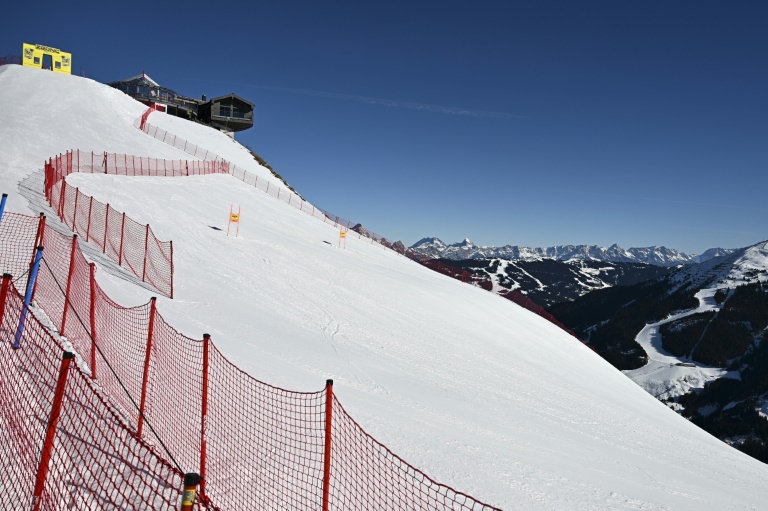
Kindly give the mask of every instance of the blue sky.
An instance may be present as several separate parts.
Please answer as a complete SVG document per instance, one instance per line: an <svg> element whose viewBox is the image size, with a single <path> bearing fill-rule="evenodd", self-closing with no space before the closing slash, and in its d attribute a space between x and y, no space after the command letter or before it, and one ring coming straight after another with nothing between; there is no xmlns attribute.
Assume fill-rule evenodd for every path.
<svg viewBox="0 0 768 511"><path fill-rule="evenodd" d="M766 193L768 154L768 3L761 1L536 1L245 2L241 3L137 2L35 3L34 11L19 1L5 6L0 54L20 54L22 42L45 44L72 52L74 69L102 82L122 79L144 71L165 86L192 97L237 93L256 104L256 125L236 137L261 155L309 201L385 236L410 244L427 235L452 242L468 237L478 244L544 246L567 243L633 246L665 245L695 254L713 246L740 247L768 238Z"/></svg>

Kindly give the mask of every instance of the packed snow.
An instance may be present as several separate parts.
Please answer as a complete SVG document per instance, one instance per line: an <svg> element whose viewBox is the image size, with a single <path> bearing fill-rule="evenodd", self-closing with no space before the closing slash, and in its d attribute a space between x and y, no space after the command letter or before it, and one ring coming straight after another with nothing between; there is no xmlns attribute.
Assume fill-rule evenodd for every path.
<svg viewBox="0 0 768 511"><path fill-rule="evenodd" d="M146 178L75 174L70 181L87 193L122 210L139 222L149 222L159 238L175 241L175 300L158 297L158 310L181 332L199 339L205 331L234 363L260 380L295 390L321 390L326 378L335 379L334 391L349 413L376 438L436 480L499 507L512 510L759 510L768 502L767 466L728 446L678 416L574 338L542 318L488 292L440 275L364 239L348 238L346 249L337 248L338 230L231 177L220 175L180 178ZM191 157L138 131L133 124L146 107L111 88L86 79L13 66L0 67L0 190L10 194L9 210L33 215L39 211L41 190L36 190L44 159L71 148L175 159ZM208 128L154 112L148 122L209 149L268 179L269 172L247 158L241 146ZM118 302L127 306L146 302L152 294L96 254L99 284ZM239 237L224 236L230 204L242 207Z"/></svg>

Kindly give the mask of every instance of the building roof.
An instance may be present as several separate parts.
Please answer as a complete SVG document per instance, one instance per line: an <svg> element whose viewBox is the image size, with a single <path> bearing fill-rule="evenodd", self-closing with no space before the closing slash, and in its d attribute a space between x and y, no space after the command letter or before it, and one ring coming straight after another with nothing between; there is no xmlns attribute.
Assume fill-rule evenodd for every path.
<svg viewBox="0 0 768 511"><path fill-rule="evenodd" d="M212 98L208 101L212 103L214 102L225 98L231 98L229 97L235 98L247 104L252 108L256 105L239 96L233 93L230 93L225 95L213 98Z"/></svg>
<svg viewBox="0 0 768 511"><path fill-rule="evenodd" d="M141 81L151 85L160 87L160 85L150 77L144 73L126 79L122 81L124 82Z"/></svg>

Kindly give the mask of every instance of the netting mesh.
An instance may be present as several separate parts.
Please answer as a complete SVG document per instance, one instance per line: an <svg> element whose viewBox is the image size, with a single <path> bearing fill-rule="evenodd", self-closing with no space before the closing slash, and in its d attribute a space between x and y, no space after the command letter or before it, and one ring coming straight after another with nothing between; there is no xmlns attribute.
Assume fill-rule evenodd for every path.
<svg viewBox="0 0 768 511"><path fill-rule="evenodd" d="M423 473L392 453L388 448L371 437L350 417L334 396L333 405L332 460L330 494L334 509L376 510L387 509L410 510L491 510L495 508L444 485L435 482Z"/></svg>
<svg viewBox="0 0 768 511"><path fill-rule="evenodd" d="M263 509L321 509L322 492L324 436L324 392L302 393L288 391L270 386L254 379L241 371L224 358L215 348L211 347L209 357L209 380L208 413L206 427L207 457L205 495L222 508Z"/></svg>
<svg viewBox="0 0 768 511"><path fill-rule="evenodd" d="M21 296L11 284L6 296L5 309L0 323L3 378L0 382L0 465L2 472L0 479L0 501L14 509L32 509L36 478L47 468L47 476L42 480L39 510L112 510L177 509L182 485L182 473L165 462L147 443L135 438L101 393L75 364L69 364L57 423L49 444L43 443L53 409L54 396L64 349L48 332L32 313L26 314L20 349L12 349L10 340L16 337L24 304Z"/></svg>
<svg viewBox="0 0 768 511"><path fill-rule="evenodd" d="M169 161L105 153L100 155L78 151L70 151L51 160L45 167L45 192L50 204L64 224L80 235L85 241L94 243L103 253L142 281L148 283L164 296L173 297L173 268L171 243L159 241L148 225L141 224L107 204L103 204L68 184L65 177L73 172L100 173L120 175L156 176L206 174L226 172L226 168L219 162L199 162Z"/></svg>
<svg viewBox="0 0 768 511"><path fill-rule="evenodd" d="M0 274L8 273L17 278L29 270L29 265L33 257L39 219L6 211L0 221Z"/></svg>
<svg viewBox="0 0 768 511"><path fill-rule="evenodd" d="M209 340L199 341L182 335L166 323L152 302L128 309L112 301L95 283L93 265L88 263L73 238L49 229L44 231L45 258L35 290L36 302L82 358L83 369L72 367L46 484L42 509L169 509L177 503L181 472L169 463L203 473L202 500L210 509L494 509L462 493L435 482L372 439L326 391L304 393L280 389L254 379L231 364ZM45 193L64 223L136 275L156 286L172 273L172 248L156 240L150 229L67 185L64 176L74 171L129 173L133 175L161 175L181 175L229 170L225 163L216 160L211 167L109 154L100 155L71 152L47 163ZM13 468L14 477L0 486L22 499L28 499L34 480L61 348L35 319L24 333L21 352L26 358L15 365L9 379L0 379L0 461ZM0 240L12 240L0 247L3 263L16 272L27 269L35 246L37 218L0 222ZM3 343L10 345L11 331L19 321L20 297L13 291L3 321ZM31 390L12 395L18 380ZM327 428L331 428L331 450L326 452ZM338 224L340 219L318 212L325 220ZM334 420L325 414L330 403ZM50 343L46 350L35 344Z"/></svg>

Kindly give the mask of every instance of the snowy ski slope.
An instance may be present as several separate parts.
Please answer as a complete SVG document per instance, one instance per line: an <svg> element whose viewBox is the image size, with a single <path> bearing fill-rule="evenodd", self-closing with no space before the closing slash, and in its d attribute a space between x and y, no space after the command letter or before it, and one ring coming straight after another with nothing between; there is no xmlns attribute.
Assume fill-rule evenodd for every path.
<svg viewBox="0 0 768 511"><path fill-rule="evenodd" d="M433 478L501 508L531 510L756 510L766 508L768 467L731 448L679 417L572 337L550 323L504 299L433 272L382 247L350 237L346 249L337 249L339 231L227 175L180 178L144 178L73 174L69 182L141 222L149 222L159 238L175 241L175 300L158 297L158 308L169 322L185 334L199 338L206 331L235 364L261 380L294 390L320 390L326 378L335 379L334 390L349 413L372 435ZM10 194L8 210L29 214L40 212L40 191L35 189L45 158L72 148L185 160L191 157L140 132L133 124L146 108L118 91L86 79L13 66L0 66L0 190ZM154 112L149 122L227 158L268 180L271 176L227 137L201 126ZM151 295L108 262L97 258L99 282L114 299L127 306L146 302ZM223 236L230 204L243 207L239 238Z"/></svg>

